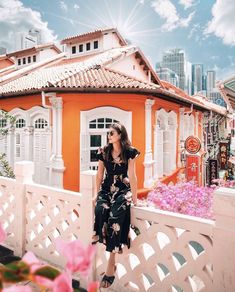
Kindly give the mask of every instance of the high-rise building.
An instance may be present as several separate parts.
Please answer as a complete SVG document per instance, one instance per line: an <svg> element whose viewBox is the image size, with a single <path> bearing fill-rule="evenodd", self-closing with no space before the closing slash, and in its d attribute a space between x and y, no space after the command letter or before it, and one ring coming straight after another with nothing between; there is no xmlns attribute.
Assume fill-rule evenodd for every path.
<svg viewBox="0 0 235 292"><path fill-rule="evenodd" d="M202 91L206 91L207 87L206 89L206 76L207 75L203 74L202 79Z"/></svg>
<svg viewBox="0 0 235 292"><path fill-rule="evenodd" d="M206 82L207 96L210 97L210 93L212 92L215 87L215 79L216 74L214 70L208 70L207 73Z"/></svg>
<svg viewBox="0 0 235 292"><path fill-rule="evenodd" d="M213 88L210 93L208 97L209 97L209 98L212 102L221 106L227 107L226 106L225 102L218 88Z"/></svg>
<svg viewBox="0 0 235 292"><path fill-rule="evenodd" d="M160 79L168 82L172 84L177 87L179 86L179 78L177 74L175 72L168 68L159 67L157 68L158 64L156 67L156 71Z"/></svg>
<svg viewBox="0 0 235 292"><path fill-rule="evenodd" d="M196 92L201 92L203 89L203 65L201 64L193 64L192 67L192 95L198 93Z"/></svg>
<svg viewBox="0 0 235 292"><path fill-rule="evenodd" d="M177 48L164 52L162 60L161 65L164 68L168 68L175 72L178 75L179 79L179 88L180 88L185 91L189 92L191 85L191 79L189 74L189 64L187 64L184 50Z"/></svg>
<svg viewBox="0 0 235 292"><path fill-rule="evenodd" d="M32 47L33 47L42 43L41 33L40 30L35 29L31 29L27 32L29 33L19 33L21 34L17 35L16 46L16 50L20 50L25 49Z"/></svg>
<svg viewBox="0 0 235 292"><path fill-rule="evenodd" d="M5 55L7 50L6 49L5 47L0 47L0 55Z"/></svg>

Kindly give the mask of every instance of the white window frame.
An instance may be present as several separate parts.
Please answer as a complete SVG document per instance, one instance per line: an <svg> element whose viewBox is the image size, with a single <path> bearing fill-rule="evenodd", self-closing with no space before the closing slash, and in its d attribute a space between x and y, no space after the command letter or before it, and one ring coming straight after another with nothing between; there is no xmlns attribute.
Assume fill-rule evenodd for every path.
<svg viewBox="0 0 235 292"><path fill-rule="evenodd" d="M168 112L164 109L161 109L155 112L154 143L154 179L162 178L165 175L171 175L172 171L176 169L176 158L177 136L177 114L173 111Z"/></svg>
<svg viewBox="0 0 235 292"><path fill-rule="evenodd" d="M100 107L96 108L86 111L81 111L80 120L80 126L81 124L80 133L80 171L89 170L89 141L90 133L95 132L93 133L100 132L104 132L105 128L99 129L89 129L89 125L90 121L101 118L108 118L119 121L124 124L127 130L130 141L132 138L132 112L113 107L103 106L105 107Z"/></svg>
<svg viewBox="0 0 235 292"><path fill-rule="evenodd" d="M32 150L33 154L33 159L35 166L35 171L34 180L35 182L47 185L49 184L49 169L50 157L52 152L51 145L52 139L52 135L50 125L50 110L39 106L35 106L29 110L28 111L30 119L30 124L34 129ZM38 133L39 135L39 131L41 133L43 132L47 137L47 142L46 140L47 148L46 157L47 157L46 161L41 165L37 166L39 165L34 160L35 142L35 138ZM35 126L35 121L39 119L39 118L47 121L47 127L43 129L35 129L34 124ZM42 172L44 172L44 175L41 175Z"/></svg>

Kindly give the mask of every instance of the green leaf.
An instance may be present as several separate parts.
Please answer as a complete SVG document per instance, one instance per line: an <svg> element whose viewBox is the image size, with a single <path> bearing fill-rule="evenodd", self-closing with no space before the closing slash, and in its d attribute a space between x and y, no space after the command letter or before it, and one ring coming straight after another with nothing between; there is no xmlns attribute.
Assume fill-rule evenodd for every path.
<svg viewBox="0 0 235 292"><path fill-rule="evenodd" d="M59 274L60 276L60 271L52 267L48 266L45 266L35 271L34 275L38 275L49 279L52 280L54 280Z"/></svg>
<svg viewBox="0 0 235 292"><path fill-rule="evenodd" d="M2 269L2 278L4 282L9 282L16 283L18 282L26 279L30 272L30 267L25 263L21 261L16 261L18 262L13 262L4 266Z"/></svg>

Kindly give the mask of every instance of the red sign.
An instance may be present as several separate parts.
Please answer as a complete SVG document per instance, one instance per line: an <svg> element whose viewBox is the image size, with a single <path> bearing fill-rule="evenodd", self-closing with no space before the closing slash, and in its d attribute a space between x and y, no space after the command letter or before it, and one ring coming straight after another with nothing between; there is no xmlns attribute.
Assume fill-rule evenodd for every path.
<svg viewBox="0 0 235 292"><path fill-rule="evenodd" d="M213 184L213 180L218 178L218 173L217 160L215 159L210 159L209 162L209 185Z"/></svg>
<svg viewBox="0 0 235 292"><path fill-rule="evenodd" d="M186 158L186 175L187 181L192 181L192 180L198 183L199 182L200 164L199 156L193 155L187 155Z"/></svg>
<svg viewBox="0 0 235 292"><path fill-rule="evenodd" d="M220 142L219 145L219 155L220 165L220 169L224 170L225 169L227 168L227 162L229 153L228 152L228 143L226 142Z"/></svg>
<svg viewBox="0 0 235 292"><path fill-rule="evenodd" d="M201 143L198 137L194 136L189 136L185 141L185 147L186 151L190 153L191 154L195 154L199 152L201 148Z"/></svg>

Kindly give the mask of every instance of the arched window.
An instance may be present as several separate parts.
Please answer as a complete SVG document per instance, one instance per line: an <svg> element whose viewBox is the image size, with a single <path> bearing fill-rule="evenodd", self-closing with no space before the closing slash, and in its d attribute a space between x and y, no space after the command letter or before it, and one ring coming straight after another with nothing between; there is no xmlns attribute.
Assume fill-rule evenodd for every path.
<svg viewBox="0 0 235 292"><path fill-rule="evenodd" d="M172 111L168 112L163 109L161 109L156 112L156 124L154 134L154 161L155 159L154 168L154 177L155 179L163 177L163 175L169 175L176 167L176 152L177 140L176 142L177 137L176 133L177 125L177 117L176 113Z"/></svg>
<svg viewBox="0 0 235 292"><path fill-rule="evenodd" d="M25 136L24 129L26 125L26 123L25 119L22 118L18 118L16 121L15 128L16 126L15 133L15 161L21 161L25 159Z"/></svg>
<svg viewBox="0 0 235 292"><path fill-rule="evenodd" d="M91 169L96 171L98 164L96 157L96 152L99 147L102 147L107 144L107 133L108 129L112 123L119 121L126 126L130 141L132 136L132 112L128 111L125 111L115 107L99 107L90 110L81 112L81 121L80 144L80 170L83 171Z"/></svg>
<svg viewBox="0 0 235 292"><path fill-rule="evenodd" d="M90 152L89 159L89 169L96 170L98 166L98 162L96 156L97 148L102 147L107 144L107 130L110 126L113 123L118 122L118 120L110 118L99 118L93 120L89 122L89 154Z"/></svg>
<svg viewBox="0 0 235 292"><path fill-rule="evenodd" d="M47 120L42 116L39 115L34 121L33 144L33 159L35 166L35 168L34 181L38 183L47 185L49 182L49 173L48 168L51 152L51 133L48 126L49 124Z"/></svg>
<svg viewBox="0 0 235 292"><path fill-rule="evenodd" d="M7 130L7 119L3 118L1 118L0 121L0 154L4 153L7 154L7 133L4 131Z"/></svg>

